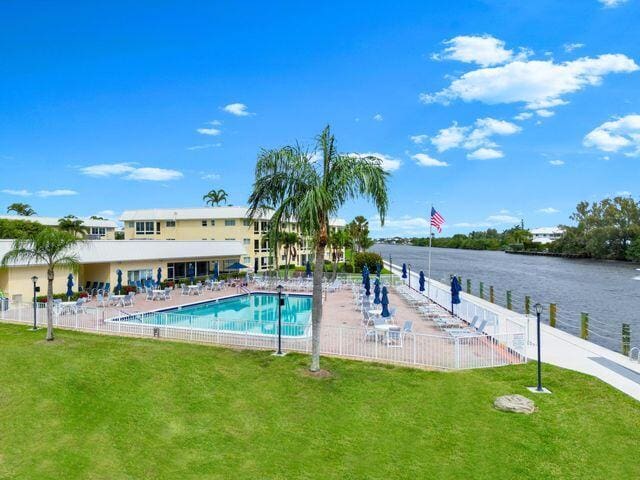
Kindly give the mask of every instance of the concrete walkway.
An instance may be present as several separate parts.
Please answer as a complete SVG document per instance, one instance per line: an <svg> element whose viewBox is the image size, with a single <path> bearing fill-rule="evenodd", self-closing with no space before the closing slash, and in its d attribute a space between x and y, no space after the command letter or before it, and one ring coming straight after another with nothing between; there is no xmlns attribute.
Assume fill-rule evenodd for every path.
<svg viewBox="0 0 640 480"><path fill-rule="evenodd" d="M591 375L605 382L635 399L640 401L640 363L634 362L621 354L582 339L542 323L541 328L542 360L543 362ZM516 321L528 330L527 356L530 360L537 361L536 328L536 319L534 314L528 316L516 313L477 297L461 292L461 298ZM448 285L432 280L432 285L447 289ZM394 265L393 273L400 275L401 267ZM418 274L412 271L412 281L418 282Z"/></svg>

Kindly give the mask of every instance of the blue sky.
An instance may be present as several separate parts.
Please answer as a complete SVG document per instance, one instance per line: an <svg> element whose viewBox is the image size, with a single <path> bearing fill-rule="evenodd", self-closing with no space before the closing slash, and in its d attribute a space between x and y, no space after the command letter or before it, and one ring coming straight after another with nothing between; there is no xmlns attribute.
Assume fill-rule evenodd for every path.
<svg viewBox="0 0 640 480"><path fill-rule="evenodd" d="M529 228L566 223L577 201L598 199L618 193L636 195L640 177L640 50L637 32L640 16L640 0L486 1L454 2L315 2L307 7L299 2L105 2L2 2L0 20L0 206L19 200L31 204L39 214L57 216L68 214L117 216L123 209L197 206L208 189L225 188L233 204L247 204L257 151L298 141L309 144L326 123L331 124L342 151L381 155L392 173L387 228L378 229L373 208L363 202L349 203L340 214L347 219L361 213L371 218L374 236L425 234L430 202L448 220L444 235L492 226L503 230L522 217Z"/></svg>

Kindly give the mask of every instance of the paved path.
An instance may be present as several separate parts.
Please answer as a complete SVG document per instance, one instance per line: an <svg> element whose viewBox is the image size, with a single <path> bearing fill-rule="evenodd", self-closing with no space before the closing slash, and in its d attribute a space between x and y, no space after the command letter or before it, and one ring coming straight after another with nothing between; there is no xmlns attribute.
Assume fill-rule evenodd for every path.
<svg viewBox="0 0 640 480"><path fill-rule="evenodd" d="M541 356L543 362L591 375L609 384L619 390L640 401L640 363L634 362L624 355L587 341L542 323L541 334L542 351ZM534 315L528 316L516 313L477 297L462 292L461 295L464 299L516 321L528 329L529 337L527 344L527 357L532 360L537 360L536 330L536 320ZM449 288L438 281L432 281L432 285L437 285L444 288ZM412 281L418 282L418 275L412 271ZM394 273L400 273L400 267L394 264Z"/></svg>

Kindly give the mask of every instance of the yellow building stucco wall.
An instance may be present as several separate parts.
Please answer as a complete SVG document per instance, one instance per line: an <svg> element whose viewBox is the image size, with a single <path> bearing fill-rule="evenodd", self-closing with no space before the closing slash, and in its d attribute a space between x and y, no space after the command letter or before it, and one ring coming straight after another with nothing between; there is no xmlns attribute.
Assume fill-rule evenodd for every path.
<svg viewBox="0 0 640 480"><path fill-rule="evenodd" d="M47 291L47 270L45 266L25 266L21 267L10 267L3 269L3 275L0 275L0 287L9 299L21 295L24 301L31 301L33 294L33 284L31 279L34 275L38 277L37 285L42 289L38 295L46 295ZM54 273L54 282L53 286L54 293L62 293L66 292L67 277L71 272L65 269L56 269Z"/></svg>

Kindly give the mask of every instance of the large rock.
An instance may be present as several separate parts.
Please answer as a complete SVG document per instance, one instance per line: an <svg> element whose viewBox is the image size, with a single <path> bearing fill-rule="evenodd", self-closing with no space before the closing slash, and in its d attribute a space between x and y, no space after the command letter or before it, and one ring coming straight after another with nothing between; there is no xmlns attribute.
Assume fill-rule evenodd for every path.
<svg viewBox="0 0 640 480"><path fill-rule="evenodd" d="M528 398L518 394L508 395L497 397L494 402L494 407L499 410L507 412L530 414L535 412L536 408L534 402Z"/></svg>

